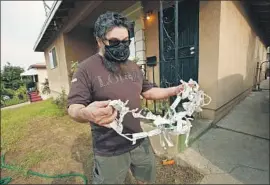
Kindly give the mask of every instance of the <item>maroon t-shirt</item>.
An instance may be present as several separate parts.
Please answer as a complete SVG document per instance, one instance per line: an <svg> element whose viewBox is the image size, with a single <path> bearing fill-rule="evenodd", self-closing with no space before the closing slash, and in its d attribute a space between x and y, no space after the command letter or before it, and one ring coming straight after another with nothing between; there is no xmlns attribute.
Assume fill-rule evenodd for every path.
<svg viewBox="0 0 270 185"><path fill-rule="evenodd" d="M79 63L78 68L73 78L70 91L68 97L68 107L72 104L82 104L86 106L95 101L113 100L117 100L119 99L123 101L129 100L127 106L131 109L140 108L140 94L148 90L154 86L146 80L145 80L142 72L137 64L130 61L127 64L127 72L122 75L114 75L107 70L103 64L103 57L98 54L92 56ZM124 138L115 132L113 129L100 126L94 123L90 123L93 139L93 146L95 154L105 156L119 155L131 150L140 144L142 140L137 140L136 144L132 146L132 142ZM124 128L122 133L136 133L142 131L139 120L134 118L130 113L125 115L123 123Z"/></svg>

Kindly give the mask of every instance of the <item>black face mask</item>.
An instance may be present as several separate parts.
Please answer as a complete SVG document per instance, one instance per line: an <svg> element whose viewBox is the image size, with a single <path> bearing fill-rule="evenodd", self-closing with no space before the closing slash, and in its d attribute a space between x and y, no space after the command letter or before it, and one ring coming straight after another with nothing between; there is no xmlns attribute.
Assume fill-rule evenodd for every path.
<svg viewBox="0 0 270 185"><path fill-rule="evenodd" d="M129 47L130 41L117 41L116 43L112 44L110 42L110 45L105 45L105 52L104 56L107 60L115 62L122 63L126 62L126 61L130 55L130 52Z"/></svg>

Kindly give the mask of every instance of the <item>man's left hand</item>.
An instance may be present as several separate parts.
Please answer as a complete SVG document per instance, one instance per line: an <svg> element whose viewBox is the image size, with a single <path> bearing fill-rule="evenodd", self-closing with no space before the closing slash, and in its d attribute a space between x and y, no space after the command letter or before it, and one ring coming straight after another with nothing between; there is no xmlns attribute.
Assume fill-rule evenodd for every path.
<svg viewBox="0 0 270 185"><path fill-rule="evenodd" d="M184 92L184 85L183 84L173 87L175 88L174 91L174 96L175 96L182 92L183 90ZM194 86L193 84L189 84L189 85L192 89Z"/></svg>
<svg viewBox="0 0 270 185"><path fill-rule="evenodd" d="M182 84L174 87L175 88L174 91L173 96L175 96L182 92L184 90L184 86Z"/></svg>

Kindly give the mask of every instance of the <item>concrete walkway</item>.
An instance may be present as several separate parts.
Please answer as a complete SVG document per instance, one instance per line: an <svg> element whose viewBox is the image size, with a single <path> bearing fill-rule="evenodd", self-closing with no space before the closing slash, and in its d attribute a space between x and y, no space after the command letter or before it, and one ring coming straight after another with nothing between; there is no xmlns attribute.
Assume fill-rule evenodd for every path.
<svg viewBox="0 0 270 185"><path fill-rule="evenodd" d="M205 184L269 184L269 90L265 90L257 92L253 92L244 100L233 109L227 116L217 123L217 126L211 129L192 144L192 146L177 156L178 162L183 165L190 165L205 174L205 176L200 183ZM261 88L269 89L269 81L268 79L261 84Z"/></svg>
<svg viewBox="0 0 270 185"><path fill-rule="evenodd" d="M8 109L12 109L24 106L30 104L30 101L27 102L19 104L6 107L0 109L3 110Z"/></svg>

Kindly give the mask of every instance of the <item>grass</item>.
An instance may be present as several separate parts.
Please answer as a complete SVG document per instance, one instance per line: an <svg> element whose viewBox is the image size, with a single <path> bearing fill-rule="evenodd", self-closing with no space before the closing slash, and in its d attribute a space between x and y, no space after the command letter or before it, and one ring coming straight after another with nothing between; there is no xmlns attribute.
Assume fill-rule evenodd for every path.
<svg viewBox="0 0 270 185"><path fill-rule="evenodd" d="M6 163L18 166L26 170L30 169L36 172L43 173L50 175L69 173L73 172L85 174L91 183L92 174L93 156L90 128L88 124L82 124L74 122L66 115L50 100L39 102L14 109L1 110L1 151L6 153ZM202 176L192 169L181 167L176 165L172 166L163 166L159 163L161 159L157 157L157 183L196 183ZM57 179L53 180L30 176L26 177L24 173L20 173L7 170L1 169L1 177L10 176L13 178L12 184L71 184L82 183L81 179L77 178ZM129 183L135 182L133 178Z"/></svg>
<svg viewBox="0 0 270 185"><path fill-rule="evenodd" d="M18 108L16 110L12 109L5 110L1 110L1 149L7 151L15 149L18 142L18 141L23 139L27 133L28 130L30 126L28 123L32 120L44 117L56 117L61 115L61 111L53 104L52 105L51 100L47 100L47 101L35 103Z"/></svg>

